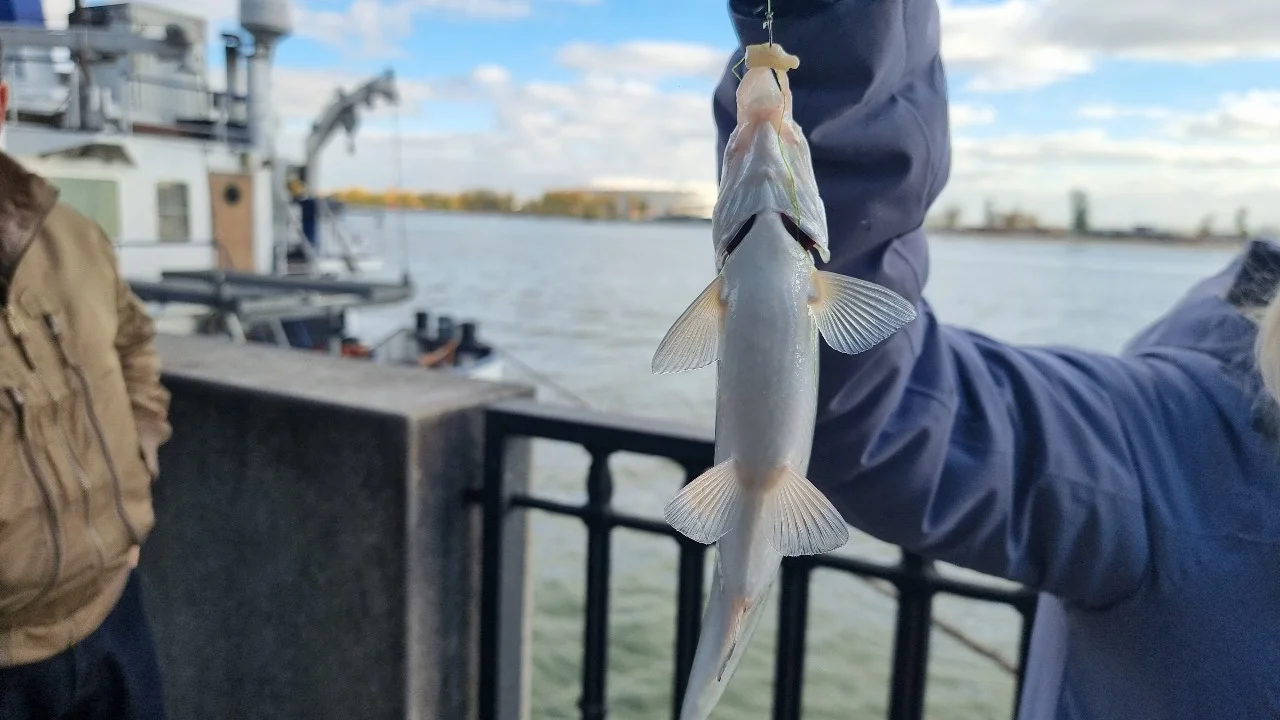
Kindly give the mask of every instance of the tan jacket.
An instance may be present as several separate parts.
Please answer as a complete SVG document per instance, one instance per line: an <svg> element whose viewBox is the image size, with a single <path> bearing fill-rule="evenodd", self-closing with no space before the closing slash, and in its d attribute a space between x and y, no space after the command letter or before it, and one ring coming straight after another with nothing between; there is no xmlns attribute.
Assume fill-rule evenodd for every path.
<svg viewBox="0 0 1280 720"><path fill-rule="evenodd" d="M142 544L155 522L151 501L155 449L169 438L168 393L160 382L153 323L138 299L119 277L114 247L97 224L57 200L57 190L0 152L0 372L0 667L36 662L63 651L96 629L117 602L130 570L130 549Z"/></svg>

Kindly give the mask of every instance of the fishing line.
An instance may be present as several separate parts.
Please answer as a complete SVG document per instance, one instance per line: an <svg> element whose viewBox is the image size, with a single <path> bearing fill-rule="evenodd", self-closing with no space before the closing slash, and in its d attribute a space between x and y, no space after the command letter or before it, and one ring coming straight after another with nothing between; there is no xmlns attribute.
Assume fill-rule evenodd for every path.
<svg viewBox="0 0 1280 720"><path fill-rule="evenodd" d="M404 167L400 108L398 102L394 105L393 126L393 151L396 157L396 185L397 193L403 192L404 184ZM401 207L397 214L399 241L403 265L402 271L406 277L409 273L409 264L406 223L406 212L407 208Z"/></svg>
<svg viewBox="0 0 1280 720"><path fill-rule="evenodd" d="M768 45L774 46L773 29L773 17L772 0L767 0L765 20L762 27L768 32ZM742 78L737 69L742 66L746 60L745 54L730 70L740 82Z"/></svg>
<svg viewBox="0 0 1280 720"><path fill-rule="evenodd" d="M773 36L773 17L772 0L767 0L764 27L768 33L768 43L771 47L774 43Z"/></svg>
<svg viewBox="0 0 1280 720"><path fill-rule="evenodd" d="M494 347L495 351L514 364L518 366L535 381L560 394L571 400L576 404L587 409L597 409L588 401L556 381L538 371L528 364L522 361L506 349Z"/></svg>

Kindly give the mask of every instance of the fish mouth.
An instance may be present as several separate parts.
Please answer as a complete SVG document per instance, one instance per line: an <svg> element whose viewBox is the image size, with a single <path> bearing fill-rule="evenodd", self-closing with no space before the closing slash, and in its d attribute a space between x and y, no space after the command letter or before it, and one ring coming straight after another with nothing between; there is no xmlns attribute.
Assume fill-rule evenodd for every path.
<svg viewBox="0 0 1280 720"><path fill-rule="evenodd" d="M800 228L788 214L781 212L777 212L786 231L804 250L812 255L817 255L817 243L810 235ZM747 220L737 231L726 246L723 258L727 259L747 236L754 225L758 214L753 214Z"/></svg>

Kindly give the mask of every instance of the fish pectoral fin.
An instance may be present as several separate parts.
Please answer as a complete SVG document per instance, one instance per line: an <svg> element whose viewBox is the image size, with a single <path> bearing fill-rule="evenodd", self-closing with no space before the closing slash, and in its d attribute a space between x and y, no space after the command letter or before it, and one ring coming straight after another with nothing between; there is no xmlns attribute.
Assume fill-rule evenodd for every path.
<svg viewBox="0 0 1280 720"><path fill-rule="evenodd" d="M722 277L718 275L673 324L659 345L652 360L652 371L656 374L674 373L703 367L715 361L718 355L720 330L724 304L721 297Z"/></svg>
<svg viewBox="0 0 1280 720"><path fill-rule="evenodd" d="M825 496L808 480L787 465L778 469L778 477L766 496L763 509L769 541L775 550L784 556L814 555L829 552L843 546L849 539L850 535L844 519Z"/></svg>
<svg viewBox="0 0 1280 720"><path fill-rule="evenodd" d="M733 527L738 515L740 503L740 490L735 461L731 458L708 470L687 485L669 502L664 511L665 520L675 529L691 539L704 544L713 544Z"/></svg>
<svg viewBox="0 0 1280 720"><path fill-rule="evenodd" d="M842 353L855 354L869 350L915 318L916 310L912 304L896 293L877 284L826 271L815 270L813 278L813 298L810 305L821 335L831 347Z"/></svg>

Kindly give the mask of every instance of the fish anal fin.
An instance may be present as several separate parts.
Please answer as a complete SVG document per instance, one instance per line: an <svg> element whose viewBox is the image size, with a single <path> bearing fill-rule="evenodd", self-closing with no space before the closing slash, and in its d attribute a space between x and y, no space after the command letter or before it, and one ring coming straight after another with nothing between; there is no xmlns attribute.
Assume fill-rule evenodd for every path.
<svg viewBox="0 0 1280 720"><path fill-rule="evenodd" d="M850 537L847 525L842 517L826 497L809 481L788 465L778 468L775 480L766 495L763 508L769 542L777 552L784 556L816 555L832 551L846 544Z"/></svg>
<svg viewBox="0 0 1280 720"><path fill-rule="evenodd" d="M685 536L704 544L713 544L732 528L740 509L740 488L735 461L731 458L708 470L684 487L667 505L664 511L664 517L671 526Z"/></svg>
<svg viewBox="0 0 1280 720"><path fill-rule="evenodd" d="M652 360L652 371L657 374L673 373L705 367L717 359L724 304L721 297L722 279L719 275L714 279L672 325L658 347Z"/></svg>
<svg viewBox="0 0 1280 720"><path fill-rule="evenodd" d="M869 350L916 318L916 310L912 304L896 293L877 284L826 271L815 270L813 277L813 296L810 307L822 336L831 347L842 353L855 354Z"/></svg>

